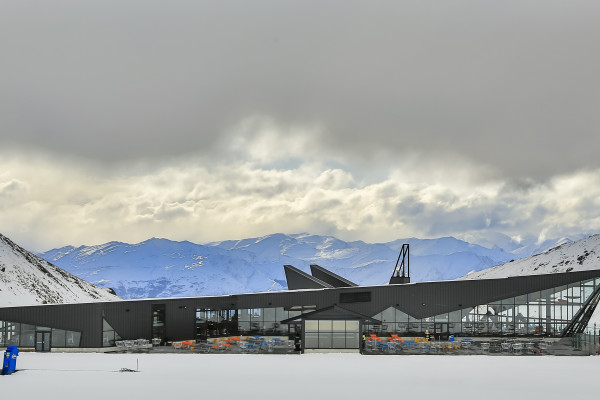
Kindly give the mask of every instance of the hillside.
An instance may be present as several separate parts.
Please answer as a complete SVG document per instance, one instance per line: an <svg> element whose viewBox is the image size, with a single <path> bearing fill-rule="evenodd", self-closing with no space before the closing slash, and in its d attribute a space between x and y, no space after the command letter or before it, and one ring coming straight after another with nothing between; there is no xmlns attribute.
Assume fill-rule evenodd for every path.
<svg viewBox="0 0 600 400"><path fill-rule="evenodd" d="M470 273L459 279L483 279L542 274L596 269L600 269L600 235L594 235L587 238L553 247L539 254L519 260L513 261L477 272Z"/></svg>
<svg viewBox="0 0 600 400"><path fill-rule="evenodd" d="M0 304L5 307L12 306L58 303L68 303L118 300L119 298L104 288L93 285L61 269L17 245L0 233Z"/></svg>

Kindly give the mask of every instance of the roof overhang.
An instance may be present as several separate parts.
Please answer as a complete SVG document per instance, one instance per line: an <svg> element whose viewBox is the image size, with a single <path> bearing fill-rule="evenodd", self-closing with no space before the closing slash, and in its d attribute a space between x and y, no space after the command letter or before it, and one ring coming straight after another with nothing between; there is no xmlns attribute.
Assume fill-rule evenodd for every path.
<svg viewBox="0 0 600 400"><path fill-rule="evenodd" d="M300 322L303 320L359 320L373 324L381 324L381 321L373 318L341 307L337 305L332 305L334 306L324 307L324 308L283 320L280 322L284 324L288 324L296 322Z"/></svg>

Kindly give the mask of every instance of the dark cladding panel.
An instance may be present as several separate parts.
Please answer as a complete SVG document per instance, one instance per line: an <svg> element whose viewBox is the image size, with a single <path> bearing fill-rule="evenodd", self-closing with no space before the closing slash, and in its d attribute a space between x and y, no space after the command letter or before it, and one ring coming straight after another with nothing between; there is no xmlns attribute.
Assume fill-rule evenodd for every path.
<svg viewBox="0 0 600 400"><path fill-rule="evenodd" d="M166 302L166 340L190 340L195 338L195 312L196 308L191 301L181 300L176 303L170 302ZM220 309L230 308L228 306L223 304L218 307ZM152 303L159 303L158 300Z"/></svg>
<svg viewBox="0 0 600 400"><path fill-rule="evenodd" d="M151 303L147 301L127 301L123 302L103 303L103 312L106 319L123 339L130 340L141 338L146 338L150 336L151 324Z"/></svg>

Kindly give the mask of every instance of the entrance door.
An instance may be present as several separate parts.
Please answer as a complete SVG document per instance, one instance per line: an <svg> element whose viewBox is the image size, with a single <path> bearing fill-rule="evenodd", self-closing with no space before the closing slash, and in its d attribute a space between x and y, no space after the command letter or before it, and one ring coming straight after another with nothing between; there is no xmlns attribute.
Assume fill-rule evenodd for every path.
<svg viewBox="0 0 600 400"><path fill-rule="evenodd" d="M43 332L37 331L36 334L36 339L35 346L36 352L49 352L51 348L51 333L49 332Z"/></svg>
<svg viewBox="0 0 600 400"><path fill-rule="evenodd" d="M152 339L157 338L161 339L161 342L164 342L166 338L166 329L165 323L166 309L165 304L152 304Z"/></svg>
<svg viewBox="0 0 600 400"><path fill-rule="evenodd" d="M447 340L449 337L449 332L448 323L436 323L435 326L435 333L434 333L437 339L442 340Z"/></svg>
<svg viewBox="0 0 600 400"><path fill-rule="evenodd" d="M305 332L304 349L359 349L360 343L359 333L360 329L360 324L359 320L305 320Z"/></svg>

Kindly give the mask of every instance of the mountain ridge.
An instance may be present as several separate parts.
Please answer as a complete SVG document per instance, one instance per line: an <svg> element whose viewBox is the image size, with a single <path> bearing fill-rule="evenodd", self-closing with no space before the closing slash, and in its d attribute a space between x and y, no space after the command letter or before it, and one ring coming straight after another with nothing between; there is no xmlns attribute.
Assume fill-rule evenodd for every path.
<svg viewBox="0 0 600 400"><path fill-rule="evenodd" d="M258 237L197 244L187 241L173 241L162 238L151 238L135 244L114 241L92 246L66 246L39 254L75 275L102 286L114 288L117 293L125 298L219 295L234 293L247 293L286 289L286 282L282 266L289 263L308 273L310 264L318 264L360 285L375 285L387 283L397 259L399 249L403 243L410 243L411 278L413 282L455 279L468 273L501 264L520 257L497 246L489 248L452 237L429 239L408 238L382 243L368 243L359 240L346 242L333 236L323 236L306 233L292 234L275 233ZM534 248L535 243L527 243L529 249ZM523 251L523 245L514 249Z"/></svg>

